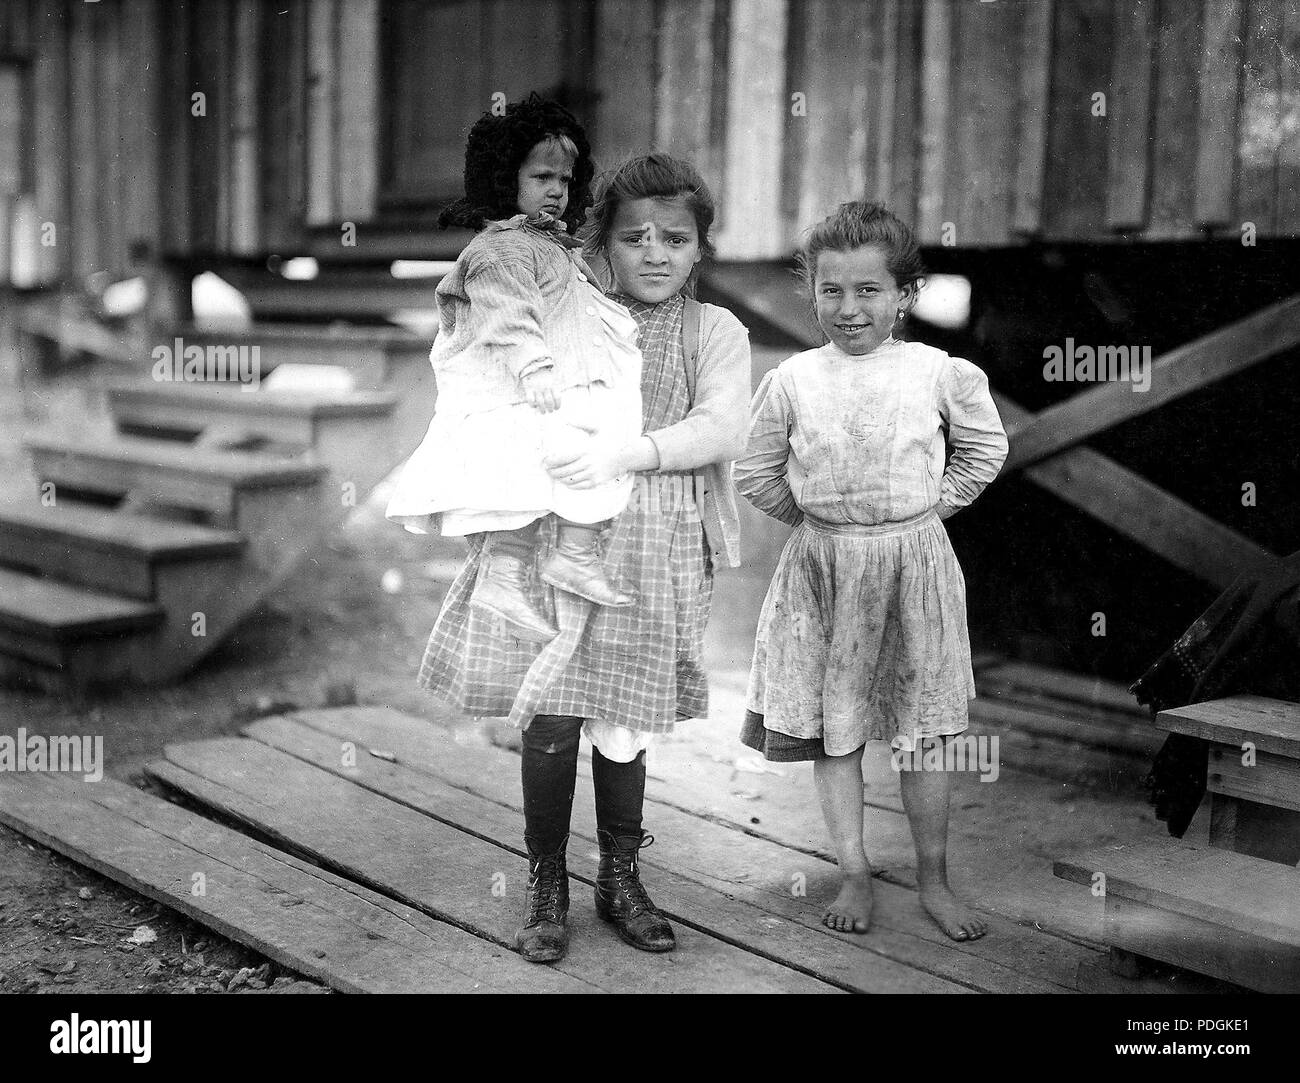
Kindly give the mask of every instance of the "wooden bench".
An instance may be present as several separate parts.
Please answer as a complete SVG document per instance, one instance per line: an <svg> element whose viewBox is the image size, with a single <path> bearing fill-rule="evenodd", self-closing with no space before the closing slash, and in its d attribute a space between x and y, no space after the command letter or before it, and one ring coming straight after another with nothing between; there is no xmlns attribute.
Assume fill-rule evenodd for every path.
<svg viewBox="0 0 1300 1083"><path fill-rule="evenodd" d="M1300 705L1248 694L1160 711L1155 724L1162 729L1206 740L1210 744L1207 783L1210 806L1210 844L1214 846L1292 866L1300 862Z"/></svg>
<svg viewBox="0 0 1300 1083"><path fill-rule="evenodd" d="M1139 959L1152 959L1260 992L1300 992L1300 870L1222 849L1161 840L1095 851L1053 864L1055 876L1090 887L1104 903L1104 929L1116 969Z"/></svg>

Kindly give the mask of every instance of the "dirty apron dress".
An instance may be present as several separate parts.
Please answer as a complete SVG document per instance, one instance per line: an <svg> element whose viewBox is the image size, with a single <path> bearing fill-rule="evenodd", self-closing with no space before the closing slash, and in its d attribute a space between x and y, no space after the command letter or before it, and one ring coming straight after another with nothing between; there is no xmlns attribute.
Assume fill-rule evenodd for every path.
<svg viewBox="0 0 1300 1083"><path fill-rule="evenodd" d="M637 603L627 608L595 607L563 671L545 675L551 682L532 713L576 716L589 720L585 731L607 756L607 744L625 762L656 733L670 732L676 720L707 715L708 688L702 663L704 634L710 610L714 574L700 514L693 497L693 472L637 474L627 507L601 537L607 573L616 587L634 594ZM516 639L497 621L468 605L481 559L483 538L473 535L466 565L450 588L423 657L417 683L471 716L508 717L535 660L544 647ZM641 388L644 432L656 431L684 420L690 406L682 337L683 300L679 295L653 306L617 295L637 323L642 357ZM529 587L531 601L550 618L556 616L556 593L534 578ZM611 744L609 726L634 731ZM543 529L545 544L553 544L553 526Z"/></svg>

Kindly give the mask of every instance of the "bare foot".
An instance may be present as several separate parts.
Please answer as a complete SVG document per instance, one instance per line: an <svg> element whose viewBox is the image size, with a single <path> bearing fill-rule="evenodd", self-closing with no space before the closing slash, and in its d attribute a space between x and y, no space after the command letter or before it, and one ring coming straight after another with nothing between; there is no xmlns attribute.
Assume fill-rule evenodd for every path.
<svg viewBox="0 0 1300 1083"><path fill-rule="evenodd" d="M985 935L988 928L975 911L960 901L946 884L920 888L920 904L947 936L958 941L976 940Z"/></svg>
<svg viewBox="0 0 1300 1083"><path fill-rule="evenodd" d="M833 930L843 932L865 933L869 930L873 901L872 878L870 872L845 875L841 890L828 907L822 918L822 923Z"/></svg>

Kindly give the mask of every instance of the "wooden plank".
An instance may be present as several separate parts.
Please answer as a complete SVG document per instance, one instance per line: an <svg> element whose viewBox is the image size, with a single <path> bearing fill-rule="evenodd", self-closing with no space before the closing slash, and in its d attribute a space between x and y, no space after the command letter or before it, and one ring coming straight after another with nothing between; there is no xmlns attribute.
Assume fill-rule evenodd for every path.
<svg viewBox="0 0 1300 1083"><path fill-rule="evenodd" d="M68 175L69 115L68 40L68 15L62 4L47 4L34 22L33 94L32 121L34 188L37 217L45 231L47 223L52 224L54 244L40 244L36 247L38 284L48 284L56 280L67 267L70 216Z"/></svg>
<svg viewBox="0 0 1300 1083"><path fill-rule="evenodd" d="M951 89L955 122L948 138L952 149L944 174L944 217L954 223L957 245L999 245L1007 243L1010 231L1012 190L1017 158L1015 146L1017 111L1013 106L1019 93L1021 59L1018 39L1025 13L1012 4L976 4L954 5L956 56Z"/></svg>
<svg viewBox="0 0 1300 1083"><path fill-rule="evenodd" d="M227 81L229 99L227 114L230 118L228 179L230 214L225 243L228 251L241 255L252 255L260 251L259 220L260 195L258 191L259 107L259 91L258 36L260 31L259 4L254 0L235 0L231 14L232 72Z"/></svg>
<svg viewBox="0 0 1300 1083"><path fill-rule="evenodd" d="M593 152L599 169L611 169L620 161L653 145L681 154L684 148L670 148L656 141L656 132L663 130L655 114L665 105L666 87L656 83L656 47L660 57L668 52L656 39L656 6L629 0L607 0L597 6L593 68L593 84L596 94ZM684 41L690 51L679 60L689 62L696 53L697 40ZM707 85L696 82L689 90L707 99ZM678 11L674 24L679 29L684 23ZM707 122L707 107L698 121ZM679 84L674 88L679 92L687 89ZM669 72L662 77L666 84Z"/></svg>
<svg viewBox="0 0 1300 1083"><path fill-rule="evenodd" d="M1227 746L1213 745L1210 750L1207 786L1210 791L1282 809L1300 811L1300 761L1265 752L1257 752L1249 766L1243 763L1244 755L1239 745Z"/></svg>
<svg viewBox="0 0 1300 1083"><path fill-rule="evenodd" d="M1277 228L1277 187L1280 143L1282 138L1281 95L1283 69L1286 63L1281 51L1283 32L1283 9L1273 0L1250 0L1247 9L1244 51L1238 193L1238 214L1243 223L1250 222L1260 236L1271 236Z"/></svg>
<svg viewBox="0 0 1300 1083"><path fill-rule="evenodd" d="M1155 552L1177 566L1219 587L1226 587L1241 571L1266 565L1274 556L1256 543L1197 510L1140 475L1087 447L1076 447L1025 468L1024 476L1053 494ZM1018 446L1018 426L1035 424L1027 411L996 393L994 398L1004 423L1013 434L1012 449Z"/></svg>
<svg viewBox="0 0 1300 1083"><path fill-rule="evenodd" d="M1057 992L1072 988L1079 959L1093 955L1093 950L985 915L993 933L981 940L962 944L947 939L920 910L913 890L877 879L872 932L867 937L835 934L820 925L820 911L808 901L834 889L835 870L832 862L754 834L748 822L728 827L718 822L715 808L689 809L679 789L650 778L647 783L647 826L657 834L655 846L642 855L642 866L677 874L731 898L748 902L774 917L840 940L840 945L882 956L972 989L1009 992ZM437 777L460 789L517 810L521 809L516 760L500 750L470 748L451 741L427 721L380 708L355 708L331 711L296 712L291 716L340 740L353 740L359 748L379 748L392 752L400 763ZM574 807L574 831L594 838L593 802L589 765L580 762L578 792ZM792 895L792 878L796 872L806 877L808 898ZM649 880L652 892L658 880Z"/></svg>
<svg viewBox="0 0 1300 1083"><path fill-rule="evenodd" d="M162 218L160 176L163 147L160 135L163 125L163 52L161 36L162 15L157 0L126 0L122 13L122 94L131 107L123 110L122 157L127 164L126 179L122 191L123 238L129 252L135 245L144 245L155 259L159 254Z"/></svg>
<svg viewBox="0 0 1300 1083"><path fill-rule="evenodd" d="M97 159L99 112L109 106L98 95L95 76L94 34L95 5L72 4L69 46L69 114L67 123L72 154L70 158L70 227L67 232L72 254L71 265L76 274L86 276L98 269L100 262Z"/></svg>
<svg viewBox="0 0 1300 1083"><path fill-rule="evenodd" d="M1129 382L1113 382L1097 385L1037 414L1033 420L1011 432L1011 449L1003 473L1022 468L1110 428L1144 414L1300 343L1300 294L1257 311L1154 359L1150 369L1150 388L1144 393L1136 393Z"/></svg>
<svg viewBox="0 0 1300 1083"><path fill-rule="evenodd" d="M188 11L189 53L184 119L187 126L189 156L188 171L191 250L202 253L224 252L228 242L231 211L230 152L232 122L230 22L232 0L204 0L191 5ZM193 114L192 94L203 93L205 112L197 116Z"/></svg>
<svg viewBox="0 0 1300 1083"><path fill-rule="evenodd" d="M1211 789L1209 841L1211 846L1222 848L1240 854L1294 868L1300 860L1300 813L1225 794Z"/></svg>
<svg viewBox="0 0 1300 1083"><path fill-rule="evenodd" d="M1108 894L1105 906L1105 935L1108 941L1137 956L1154 959L1259 992L1282 993L1300 991L1300 951L1278 946L1216 923L1169 913L1160 908Z"/></svg>
<svg viewBox="0 0 1300 1083"><path fill-rule="evenodd" d="M1204 39L1200 75L1195 207L1195 221L1203 227L1223 227L1230 224L1235 207L1234 186L1237 161L1239 107L1242 78L1243 24L1243 0L1204 0Z"/></svg>
<svg viewBox="0 0 1300 1083"><path fill-rule="evenodd" d="M1052 63L1052 34L1056 0L1041 0L1027 5L1021 15L1023 22L1021 41L1020 79L1018 91L1019 121L1015 178L1012 197L1012 229L1021 234L1036 235L1041 231L1043 190L1046 164L1050 79Z"/></svg>
<svg viewBox="0 0 1300 1083"><path fill-rule="evenodd" d="M1156 725L1161 729L1240 748L1243 742L1252 742L1258 750L1300 760L1300 705L1260 696L1244 695L1230 697L1168 709L1157 714Z"/></svg>
<svg viewBox="0 0 1300 1083"><path fill-rule="evenodd" d="M168 167L173 177L181 182L162 185L162 202L164 217L162 232L165 251L171 255L188 254L193 246L194 231L190 213L191 188L188 182L192 169L192 127L195 122L191 115L191 95L193 91L189 48L171 48L162 49L163 106L163 141L168 157ZM162 33L164 42L188 42L191 37L190 25L192 14L188 0L178 0L162 5Z"/></svg>
<svg viewBox="0 0 1300 1083"><path fill-rule="evenodd" d="M1111 74L1106 225L1113 230L1141 230L1146 226L1149 201L1153 78L1155 64L1155 3L1134 4L1126 0L1114 0L1116 35Z"/></svg>
<svg viewBox="0 0 1300 1083"><path fill-rule="evenodd" d="M897 58L894 118L891 135L892 154L888 203L892 210L906 222L917 221L918 174L921 115L923 100L921 61L922 51L922 7L912 0L900 4L898 12L896 47L893 51Z"/></svg>
<svg viewBox="0 0 1300 1083"><path fill-rule="evenodd" d="M1091 886L1095 872L1104 872L1106 898L1117 897L1273 942L1279 947L1300 951L1300 910L1296 906L1300 871L1225 850L1158 839L1083 854L1054 862L1053 872L1058 877ZM1293 980L1300 980L1300 965L1293 970Z"/></svg>
<svg viewBox="0 0 1300 1083"><path fill-rule="evenodd" d="M888 204L890 200L895 147L894 142L900 60L898 50L901 0L882 0L880 7L879 43L880 47L878 75L874 83L869 150L875 157L867 163L871 183L869 191L872 198L879 202Z"/></svg>
<svg viewBox="0 0 1300 1083"><path fill-rule="evenodd" d="M306 220L309 225L333 224L337 219L336 209L337 91L337 0L310 0L307 18L307 151Z"/></svg>
<svg viewBox="0 0 1300 1083"><path fill-rule="evenodd" d="M91 143L82 145L77 149L96 163L94 181L96 226L99 238L97 266L114 278L125 277L128 265L124 234L124 186L129 180L122 159L122 132L127 122L123 115L125 111L138 112L138 105L126 105L123 95L124 81L121 41L122 22L120 11L107 9L107 5L91 5L93 42L95 102L95 137Z"/></svg>
<svg viewBox="0 0 1300 1083"><path fill-rule="evenodd" d="M1201 11L1196 3L1162 3L1158 7L1156 47L1150 214L1145 238L1153 241L1197 236L1194 221L1197 153L1195 140L1188 137L1198 126L1199 66L1192 59L1201 55L1202 41Z"/></svg>
<svg viewBox="0 0 1300 1083"><path fill-rule="evenodd" d="M592 992L593 986L552 969L527 963L499 947L292 856L111 778L93 784L68 781L50 773L7 774L0 782L0 821L35 841L266 956L281 965L344 992ZM203 875L203 893L192 892L197 873Z"/></svg>
<svg viewBox="0 0 1300 1083"><path fill-rule="evenodd" d="M920 120L917 212L916 223L918 241L923 244L939 243L945 213L943 205L946 174L952 67L952 6L945 0L925 0L922 17L922 56L920 77L922 90Z"/></svg>
<svg viewBox="0 0 1300 1083"><path fill-rule="evenodd" d="M378 212L380 75L382 64L379 48L380 24L380 0L348 0L338 8L339 59L338 66L336 185L337 201L335 212L339 219L356 222L369 222Z"/></svg>
<svg viewBox="0 0 1300 1083"><path fill-rule="evenodd" d="M844 201L863 197L867 185L866 158L870 58L842 50L846 37L860 32L864 38L878 38L873 26L862 26L864 19L869 23L875 16L851 0L817 0L806 7L805 47L797 77L790 87L806 95L806 117L791 117L790 124L803 128L800 160L797 221L805 227L822 219Z"/></svg>
<svg viewBox="0 0 1300 1083"><path fill-rule="evenodd" d="M1063 0L1058 4L1053 35L1053 62L1049 102L1047 162L1044 180L1043 234L1049 239L1093 240L1101 230L1106 214L1107 147L1110 103L1107 99L1107 117L1095 116L1094 94L1106 92L1110 81L1113 38L1112 0Z"/></svg>
<svg viewBox="0 0 1300 1083"><path fill-rule="evenodd" d="M803 926L773 920L770 915L748 903L730 899L674 873L654 871L652 892L658 904L673 918L745 949L845 988L866 992L969 992L965 988L880 957L844 951L842 945ZM517 850L524 827L521 812L454 786L412 766L386 761L361 753L356 769L340 767L339 738L289 718L269 718L253 724L246 732L256 740L350 780L367 789L497 843L505 849ZM594 834L584 831L570 841L569 868L578 877L590 882L596 871Z"/></svg>
<svg viewBox="0 0 1300 1083"><path fill-rule="evenodd" d="M663 0L657 37L658 69L655 97L653 146L669 153L692 160L714 192L720 191L722 162L715 152L710 136L714 66L712 28L715 0ZM601 26L597 33L606 34L604 6L597 10ZM606 78L598 64L598 82ZM624 111L631 103L624 103L618 107ZM638 11L647 5L637 4Z"/></svg>
<svg viewBox="0 0 1300 1083"><path fill-rule="evenodd" d="M724 190L721 194L717 248L721 258L736 259L770 258L783 254L785 243L780 217L781 143L785 106L785 45L787 25L785 0L755 0L730 7L729 50L727 76L727 123Z"/></svg>
<svg viewBox="0 0 1300 1083"><path fill-rule="evenodd" d="M262 88L262 122L259 128L258 160L262 171L258 185L260 201L260 233L264 247L270 252L299 246L305 211L305 151L306 15L309 5L303 0L261 7L263 23L260 35L260 84ZM337 249L338 237L332 237L332 246Z"/></svg>
<svg viewBox="0 0 1300 1083"><path fill-rule="evenodd" d="M526 858L479 835L362 788L350 781L253 740L231 738L167 746L167 762L149 764L149 774L365 885L501 945L510 945L520 916L527 873ZM679 930L679 947L670 965L623 947L596 921L582 921L575 912L569 955L552 969L580 977L607 991L675 992L698 991L836 992L837 988L688 927ZM413 864L411 854L435 854L437 859ZM342 763L337 743L333 749L335 762Z"/></svg>

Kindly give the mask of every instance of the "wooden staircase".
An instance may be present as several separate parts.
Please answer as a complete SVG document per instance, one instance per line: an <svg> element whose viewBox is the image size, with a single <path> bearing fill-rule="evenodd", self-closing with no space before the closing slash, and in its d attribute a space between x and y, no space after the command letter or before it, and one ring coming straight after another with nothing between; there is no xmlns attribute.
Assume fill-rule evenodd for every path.
<svg viewBox="0 0 1300 1083"><path fill-rule="evenodd" d="M1088 886L1103 909L1104 934L1111 951L1111 970L1127 978L1139 977L1155 963L1169 965L1259 992L1300 992L1300 796L1300 705L1256 696L1239 696L1166 710L1157 717L1158 728L1204 740L1210 745L1206 795L1210 814L1208 846L1168 839L1113 847L1055 862L1055 875Z"/></svg>
<svg viewBox="0 0 1300 1083"><path fill-rule="evenodd" d="M258 346L262 379L282 365L325 364L346 368L357 391L243 389L239 384L154 381L148 359L139 360L139 377L111 382L106 397L115 432L107 437L75 432L29 434L23 441L40 485L38 493L0 503L0 677L60 693L106 684L157 685L175 681L216 648L419 442L431 416L435 392L426 341L393 326L303 324L261 324L242 332L176 331L186 345ZM425 303L431 303L432 284L425 282Z"/></svg>

